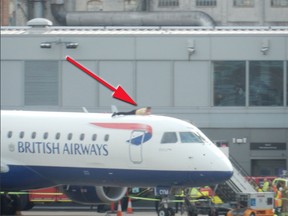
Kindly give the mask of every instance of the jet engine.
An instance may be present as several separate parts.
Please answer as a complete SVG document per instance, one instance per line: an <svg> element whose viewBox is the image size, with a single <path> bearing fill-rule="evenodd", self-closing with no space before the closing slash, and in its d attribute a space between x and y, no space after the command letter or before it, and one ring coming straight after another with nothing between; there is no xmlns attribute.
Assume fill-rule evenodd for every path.
<svg viewBox="0 0 288 216"><path fill-rule="evenodd" d="M74 201L79 203L92 205L95 204L106 204L118 201L124 197L127 191L127 187L112 187L94 186L90 186L68 185L64 185L66 186L61 186L60 190L70 199Z"/></svg>

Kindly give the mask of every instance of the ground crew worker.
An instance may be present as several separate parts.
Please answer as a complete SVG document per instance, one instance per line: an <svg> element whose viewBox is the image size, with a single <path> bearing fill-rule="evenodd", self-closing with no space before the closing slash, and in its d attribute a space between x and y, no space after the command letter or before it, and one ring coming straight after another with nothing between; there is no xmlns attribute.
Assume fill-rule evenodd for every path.
<svg viewBox="0 0 288 216"><path fill-rule="evenodd" d="M277 186L273 185L275 186L273 187L275 196L274 199L274 204L275 214L278 216L282 215L281 214L282 200L282 198L281 200L282 196L281 192L282 191L278 190Z"/></svg>
<svg viewBox="0 0 288 216"><path fill-rule="evenodd" d="M181 211L183 204L183 200L185 196L184 191L185 190L179 189L176 194L175 197L176 202L175 203L175 213L178 213L179 206Z"/></svg>
<svg viewBox="0 0 288 216"><path fill-rule="evenodd" d="M269 182L266 177L264 180L264 182L262 188L263 193L264 192L267 192L269 188L270 183Z"/></svg>
<svg viewBox="0 0 288 216"><path fill-rule="evenodd" d="M262 188L260 187L259 186L259 185L255 183L255 190L258 192L263 192Z"/></svg>
<svg viewBox="0 0 288 216"><path fill-rule="evenodd" d="M284 216L288 216L288 188L283 181L284 184L282 184L282 189L283 187L282 192L282 214L280 215Z"/></svg>
<svg viewBox="0 0 288 216"><path fill-rule="evenodd" d="M191 188L190 195L191 198L197 198L199 196L199 192L197 188Z"/></svg>

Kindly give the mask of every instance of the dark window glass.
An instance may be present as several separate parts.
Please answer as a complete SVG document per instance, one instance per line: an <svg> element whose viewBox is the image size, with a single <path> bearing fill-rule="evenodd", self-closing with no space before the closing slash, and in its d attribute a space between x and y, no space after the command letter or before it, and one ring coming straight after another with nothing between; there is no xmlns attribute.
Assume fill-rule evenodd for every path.
<svg viewBox="0 0 288 216"><path fill-rule="evenodd" d="M83 134L80 134L80 140L83 141L85 137L85 134L81 133Z"/></svg>
<svg viewBox="0 0 288 216"><path fill-rule="evenodd" d="M104 138L104 142L105 140L107 142L109 139L109 135L107 133Z"/></svg>
<svg viewBox="0 0 288 216"><path fill-rule="evenodd" d="M283 106L283 61L251 61L249 64L249 106Z"/></svg>
<svg viewBox="0 0 288 216"><path fill-rule="evenodd" d="M72 138L72 133L69 133L67 137L68 140L71 140Z"/></svg>
<svg viewBox="0 0 288 216"><path fill-rule="evenodd" d="M196 0L196 6L216 6L217 4L217 0Z"/></svg>
<svg viewBox="0 0 288 216"><path fill-rule="evenodd" d="M11 138L13 134L12 131L9 131L7 135L8 138Z"/></svg>
<svg viewBox="0 0 288 216"><path fill-rule="evenodd" d="M288 0L271 0L271 6L274 7L288 7Z"/></svg>
<svg viewBox="0 0 288 216"><path fill-rule="evenodd" d="M24 137L24 131L21 131L19 136L22 140Z"/></svg>
<svg viewBox="0 0 288 216"><path fill-rule="evenodd" d="M176 132L165 132L163 135L162 140L161 138L161 143L165 144L166 143L176 143L177 141L177 137Z"/></svg>
<svg viewBox="0 0 288 216"><path fill-rule="evenodd" d="M61 135L59 132L57 134L56 132L55 139L58 140L59 140Z"/></svg>
<svg viewBox="0 0 288 216"><path fill-rule="evenodd" d="M214 106L245 106L245 94L246 90L245 85L245 61L215 61L214 64Z"/></svg>
<svg viewBox="0 0 288 216"><path fill-rule="evenodd" d="M31 137L33 139L37 138L36 137L36 132L32 132Z"/></svg>
<svg viewBox="0 0 288 216"><path fill-rule="evenodd" d="M172 7L179 6L179 0L159 0L158 2L158 6L161 7Z"/></svg>
<svg viewBox="0 0 288 216"><path fill-rule="evenodd" d="M178 133L180 134L181 143L204 143L204 138L202 138L199 134L191 132L182 132Z"/></svg>
<svg viewBox="0 0 288 216"><path fill-rule="evenodd" d="M45 132L43 136L44 139L47 139L48 137L48 132Z"/></svg>
<svg viewBox="0 0 288 216"><path fill-rule="evenodd" d="M92 137L92 141L96 141L97 137L97 134L93 134Z"/></svg>
<svg viewBox="0 0 288 216"><path fill-rule="evenodd" d="M233 3L234 6L237 7L253 7L254 5L254 0L234 0Z"/></svg>

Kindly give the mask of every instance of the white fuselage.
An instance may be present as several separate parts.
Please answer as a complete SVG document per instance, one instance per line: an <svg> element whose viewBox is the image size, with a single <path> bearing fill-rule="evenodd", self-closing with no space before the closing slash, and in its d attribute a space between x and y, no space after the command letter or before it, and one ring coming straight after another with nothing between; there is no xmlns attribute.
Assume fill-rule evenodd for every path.
<svg viewBox="0 0 288 216"><path fill-rule="evenodd" d="M78 113L15 111L1 111L1 188L5 190L17 189L26 189L64 184L90 184L106 186L192 186L212 184L225 181L231 177L233 170L231 164L225 155L196 127L186 122L173 118L153 115L145 116L121 116L111 117L111 114Z"/></svg>

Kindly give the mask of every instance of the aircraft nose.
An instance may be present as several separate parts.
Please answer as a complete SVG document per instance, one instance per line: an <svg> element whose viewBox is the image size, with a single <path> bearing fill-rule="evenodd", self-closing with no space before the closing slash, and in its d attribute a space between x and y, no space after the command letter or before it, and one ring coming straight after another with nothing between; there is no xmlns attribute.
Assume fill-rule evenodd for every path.
<svg viewBox="0 0 288 216"><path fill-rule="evenodd" d="M222 156L220 156L218 165L220 170L223 175L222 174L223 180L223 181L227 181L228 180L232 177L233 173L233 166L229 159L224 155Z"/></svg>

